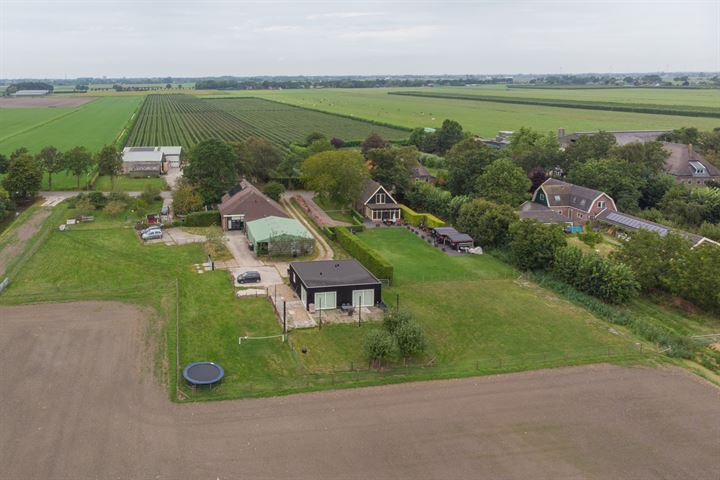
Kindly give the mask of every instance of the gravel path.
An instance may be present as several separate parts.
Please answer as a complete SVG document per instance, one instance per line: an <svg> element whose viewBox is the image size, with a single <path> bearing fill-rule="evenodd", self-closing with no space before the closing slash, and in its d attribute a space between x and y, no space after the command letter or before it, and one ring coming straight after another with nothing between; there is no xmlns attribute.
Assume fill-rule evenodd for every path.
<svg viewBox="0 0 720 480"><path fill-rule="evenodd" d="M167 391L153 380L147 328L150 315L133 306L118 303L84 302L0 308L0 466L0 479L87 479L91 478L186 479L391 479L483 478L522 479L592 479L717 478L720 441L720 390L682 370L667 368L627 368L603 365L319 393L266 399L178 405L168 402Z"/></svg>

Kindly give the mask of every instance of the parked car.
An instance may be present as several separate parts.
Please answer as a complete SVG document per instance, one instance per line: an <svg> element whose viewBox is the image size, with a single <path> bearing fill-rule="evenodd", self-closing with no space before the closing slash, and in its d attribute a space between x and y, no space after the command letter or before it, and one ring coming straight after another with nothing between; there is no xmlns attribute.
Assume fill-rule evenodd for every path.
<svg viewBox="0 0 720 480"><path fill-rule="evenodd" d="M163 237L163 233L162 230L158 229L153 229L141 234L141 236L142 240L146 241L155 239L159 239Z"/></svg>
<svg viewBox="0 0 720 480"><path fill-rule="evenodd" d="M160 212L161 215L165 216L169 215L170 211L169 210L169 205L163 205Z"/></svg>
<svg viewBox="0 0 720 480"><path fill-rule="evenodd" d="M161 230L162 228L162 224L155 224L157 225L152 225L141 230L140 233L142 235L151 231L156 230Z"/></svg>
<svg viewBox="0 0 720 480"><path fill-rule="evenodd" d="M260 273L256 271L249 271L241 273L237 276L237 281L239 284L250 283L260 283L261 279Z"/></svg>

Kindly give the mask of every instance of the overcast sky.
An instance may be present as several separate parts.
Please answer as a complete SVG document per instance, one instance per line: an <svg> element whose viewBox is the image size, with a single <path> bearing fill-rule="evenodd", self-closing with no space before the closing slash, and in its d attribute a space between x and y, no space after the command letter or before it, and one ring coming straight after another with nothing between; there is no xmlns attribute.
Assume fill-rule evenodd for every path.
<svg viewBox="0 0 720 480"><path fill-rule="evenodd" d="M254 75L431 74L554 73L672 71L720 71L720 0L589 1L581 0L428 1L424 0L382 2L318 1L232 1L174 0L72 1L0 0L0 78L105 76L112 77Z"/></svg>

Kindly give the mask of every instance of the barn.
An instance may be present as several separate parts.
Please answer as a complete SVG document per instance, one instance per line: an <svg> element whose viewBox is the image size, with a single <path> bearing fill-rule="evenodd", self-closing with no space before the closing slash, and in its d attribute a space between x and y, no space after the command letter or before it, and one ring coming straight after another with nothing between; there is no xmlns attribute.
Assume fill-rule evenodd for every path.
<svg viewBox="0 0 720 480"><path fill-rule="evenodd" d="M296 256L308 254L313 251L315 241L313 236L298 220L274 216L271 216L247 222L246 227L247 236L250 247L258 255L273 255Z"/></svg>
<svg viewBox="0 0 720 480"><path fill-rule="evenodd" d="M122 152L122 157L123 173L132 176L141 177L156 176L167 172L167 163L165 160L164 154L160 147L125 147Z"/></svg>
<svg viewBox="0 0 720 480"><path fill-rule="evenodd" d="M179 168L181 163L182 146L162 146L160 148L164 156L170 167L175 168Z"/></svg>
<svg viewBox="0 0 720 480"><path fill-rule="evenodd" d="M305 307L309 310L321 309L325 310L339 308L344 305L352 305L356 307L366 307L375 306L381 303L381 282L361 264L356 260L332 260L305 262L290 262L288 272L291 286L300 297Z"/></svg>

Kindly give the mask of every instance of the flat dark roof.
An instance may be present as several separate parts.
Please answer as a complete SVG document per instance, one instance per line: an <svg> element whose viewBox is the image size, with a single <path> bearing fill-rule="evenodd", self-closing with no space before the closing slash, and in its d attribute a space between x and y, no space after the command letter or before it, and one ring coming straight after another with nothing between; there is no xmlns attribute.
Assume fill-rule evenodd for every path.
<svg viewBox="0 0 720 480"><path fill-rule="evenodd" d="M307 287L345 286L356 285L379 284L379 280L362 265L356 260L351 259L347 260L334 260L303 262L292 262L289 264L300 278L303 284Z"/></svg>

